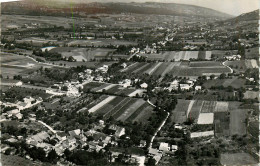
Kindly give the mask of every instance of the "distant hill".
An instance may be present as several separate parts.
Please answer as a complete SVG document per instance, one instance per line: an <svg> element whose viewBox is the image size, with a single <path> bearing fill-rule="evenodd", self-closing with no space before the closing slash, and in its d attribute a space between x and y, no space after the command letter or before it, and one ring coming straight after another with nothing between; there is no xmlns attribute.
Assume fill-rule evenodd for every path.
<svg viewBox="0 0 260 166"><path fill-rule="evenodd" d="M92 3L82 3L82 1L75 3L75 1L68 1L65 3L59 0L58 1L42 0L41 1L37 0L24 0L24 1L4 3L2 5L2 14L14 14L49 15L62 15L71 14L71 7L73 7L73 11L76 15L77 13L92 14L97 14L101 13L112 14L125 13L148 14L166 15L185 16L193 16L213 18L222 19L228 19L233 16L211 9L192 5L188 5L172 3L157 3L153 2L141 3L100 3L96 2ZM69 4L73 2L75 4Z"/></svg>
<svg viewBox="0 0 260 166"><path fill-rule="evenodd" d="M233 22L248 21L257 20L258 22L259 18L259 10L257 10L247 13L242 14L236 17L229 20L227 20Z"/></svg>

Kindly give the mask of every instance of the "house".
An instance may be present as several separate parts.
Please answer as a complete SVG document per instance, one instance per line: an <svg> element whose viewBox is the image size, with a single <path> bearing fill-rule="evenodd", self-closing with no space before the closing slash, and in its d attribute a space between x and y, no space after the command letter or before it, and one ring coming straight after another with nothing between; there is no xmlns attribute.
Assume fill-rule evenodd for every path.
<svg viewBox="0 0 260 166"><path fill-rule="evenodd" d="M162 151L169 151L170 149L170 147L168 143L166 143L162 142L161 144L160 142L159 150Z"/></svg>
<svg viewBox="0 0 260 166"><path fill-rule="evenodd" d="M124 63L120 65L122 66L120 67L126 68L128 66L126 65L128 64Z"/></svg>
<svg viewBox="0 0 260 166"><path fill-rule="evenodd" d="M148 152L148 155L152 157L152 158L156 160L156 164L159 162L162 157L162 154L160 153L159 152L157 149L150 148Z"/></svg>
<svg viewBox="0 0 260 166"><path fill-rule="evenodd" d="M128 87L131 86L131 80L130 79L126 79L124 80L119 82L120 85L124 87Z"/></svg>
<svg viewBox="0 0 260 166"><path fill-rule="evenodd" d="M148 86L148 84L146 83L142 83L140 86L141 88L146 89Z"/></svg>
<svg viewBox="0 0 260 166"><path fill-rule="evenodd" d="M19 120L23 118L23 114L19 113L14 116Z"/></svg>
<svg viewBox="0 0 260 166"><path fill-rule="evenodd" d="M118 137L123 136L121 135L125 135L125 128L117 126L118 125L111 125L109 128L109 130L113 131L115 136Z"/></svg>
<svg viewBox="0 0 260 166"><path fill-rule="evenodd" d="M200 86L195 86L195 90L197 91L202 89L202 87Z"/></svg>
<svg viewBox="0 0 260 166"><path fill-rule="evenodd" d="M178 146L176 145L172 145L171 147L171 151L173 151L174 152L178 150Z"/></svg>
<svg viewBox="0 0 260 166"><path fill-rule="evenodd" d="M58 132L57 134L56 132L56 137L61 141L62 141L66 140L67 136L68 135L64 132Z"/></svg>
<svg viewBox="0 0 260 166"><path fill-rule="evenodd" d="M192 87L188 84L180 84L180 89L183 90L188 90Z"/></svg>
<svg viewBox="0 0 260 166"><path fill-rule="evenodd" d="M38 143L41 143L45 140L50 139L50 136L47 132L43 131L37 134L27 138L26 140L27 144L33 145L37 146Z"/></svg>
<svg viewBox="0 0 260 166"><path fill-rule="evenodd" d="M80 129L76 129L76 130L69 131L69 135L74 138L79 138L80 134L81 134L81 130Z"/></svg>
<svg viewBox="0 0 260 166"><path fill-rule="evenodd" d="M146 141L145 140L141 140L140 143L139 147L145 147L146 145Z"/></svg>

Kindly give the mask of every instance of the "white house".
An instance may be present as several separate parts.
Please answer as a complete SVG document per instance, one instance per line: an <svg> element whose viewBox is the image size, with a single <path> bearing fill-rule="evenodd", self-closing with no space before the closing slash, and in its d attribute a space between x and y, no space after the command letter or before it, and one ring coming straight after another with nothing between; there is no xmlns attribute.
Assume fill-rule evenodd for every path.
<svg viewBox="0 0 260 166"><path fill-rule="evenodd" d="M146 83L142 83L140 86L141 88L146 89L148 86L148 84Z"/></svg>
<svg viewBox="0 0 260 166"><path fill-rule="evenodd" d="M196 86L195 89L197 91L202 89L202 87L200 86Z"/></svg>
<svg viewBox="0 0 260 166"><path fill-rule="evenodd" d="M168 143L162 142L161 144L160 142L159 150L162 151L169 151L170 149L170 147Z"/></svg>
<svg viewBox="0 0 260 166"><path fill-rule="evenodd" d="M188 90L192 87L188 84L180 84L181 91L182 90Z"/></svg>

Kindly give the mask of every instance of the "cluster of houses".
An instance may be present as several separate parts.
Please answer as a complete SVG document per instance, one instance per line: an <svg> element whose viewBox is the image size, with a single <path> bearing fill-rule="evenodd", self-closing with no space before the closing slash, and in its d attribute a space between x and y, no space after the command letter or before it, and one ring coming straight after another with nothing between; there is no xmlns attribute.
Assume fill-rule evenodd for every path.
<svg viewBox="0 0 260 166"><path fill-rule="evenodd" d="M105 133L99 132L99 131L105 127L104 122L105 121L100 120L98 124L96 124L93 128L88 131L84 132L83 130L78 129L67 132L68 133L61 131L50 132L52 131L45 132L47 131L43 131L34 135L32 135L26 138L26 142L29 146L34 147L42 148L46 153L46 156L53 148L59 156L63 155L65 150L67 149L71 151L72 151L78 148L85 148L89 151L91 152L95 151L97 152L101 151L105 151L104 149L109 143L113 146L117 146L118 145L117 140L123 135L125 135L125 128L115 125L110 125L108 129L110 131L111 135L103 134ZM49 142L55 142L54 144L52 143L52 144Z"/></svg>
<svg viewBox="0 0 260 166"><path fill-rule="evenodd" d="M23 115L20 111L31 107L40 103L43 101L41 97L39 97L36 99L29 96L28 96L24 98L23 97L23 101L17 101L16 103L2 102L0 100L0 105L2 105L6 107L8 107L15 108L13 109L1 114L1 120L9 119L14 118L18 119L19 120L23 118Z"/></svg>
<svg viewBox="0 0 260 166"><path fill-rule="evenodd" d="M229 55L231 56L226 56L224 57L225 59L230 61L235 60L240 60L241 59L241 55Z"/></svg>
<svg viewBox="0 0 260 166"><path fill-rule="evenodd" d="M175 80L170 83L170 86L165 88L166 89L170 91L174 90L178 90L180 87L180 90L184 91L185 90L189 90L193 88L196 81L196 79L189 79L188 81L187 79L185 83L180 83L180 81L179 80ZM195 90L197 91L202 89L202 87L200 86L195 86Z"/></svg>

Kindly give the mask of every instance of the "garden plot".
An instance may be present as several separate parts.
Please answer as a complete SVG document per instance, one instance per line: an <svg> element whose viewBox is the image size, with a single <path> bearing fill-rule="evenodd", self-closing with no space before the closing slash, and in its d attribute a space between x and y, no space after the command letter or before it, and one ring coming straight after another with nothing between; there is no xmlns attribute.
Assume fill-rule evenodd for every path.
<svg viewBox="0 0 260 166"><path fill-rule="evenodd" d="M199 116L198 120L198 124L213 124L214 117L214 113L200 113Z"/></svg>
<svg viewBox="0 0 260 166"><path fill-rule="evenodd" d="M236 109L238 110L234 110L230 112L230 122L229 126L230 130L230 134L233 135L237 134L238 135L245 135L247 131L246 128L246 122L247 114L247 110L241 109Z"/></svg>
<svg viewBox="0 0 260 166"><path fill-rule="evenodd" d="M216 106L216 101L204 101L202 106L201 113L213 113Z"/></svg>
<svg viewBox="0 0 260 166"><path fill-rule="evenodd" d="M229 102L221 102L217 101L214 112L224 112L228 111Z"/></svg>
<svg viewBox="0 0 260 166"><path fill-rule="evenodd" d="M149 118L155 113L153 111L154 109L155 108L148 103L146 103L143 105L134 113L126 120L129 121L136 122L140 123L140 122L144 124L145 123L147 123Z"/></svg>

